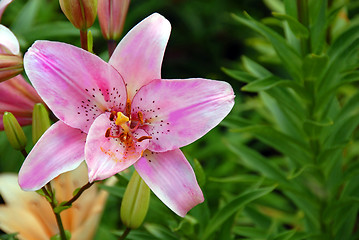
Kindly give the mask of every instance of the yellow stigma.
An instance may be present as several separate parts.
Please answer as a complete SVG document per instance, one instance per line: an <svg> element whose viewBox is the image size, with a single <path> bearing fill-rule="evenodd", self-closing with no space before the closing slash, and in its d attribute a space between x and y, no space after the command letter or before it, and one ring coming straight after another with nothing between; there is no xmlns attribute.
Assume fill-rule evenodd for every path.
<svg viewBox="0 0 359 240"><path fill-rule="evenodd" d="M129 121L129 118L126 116L121 112L117 112L117 117L115 123L116 125L120 126Z"/></svg>

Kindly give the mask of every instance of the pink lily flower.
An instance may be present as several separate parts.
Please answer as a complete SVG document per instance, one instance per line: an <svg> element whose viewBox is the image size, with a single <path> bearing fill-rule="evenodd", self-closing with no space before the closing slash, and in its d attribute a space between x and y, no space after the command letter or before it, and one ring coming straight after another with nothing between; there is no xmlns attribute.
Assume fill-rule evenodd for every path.
<svg viewBox="0 0 359 240"><path fill-rule="evenodd" d="M20 125L23 126L28 125L32 123L32 114L33 108L36 103L44 103L40 97L35 90L30 84L26 82L22 75L18 75L4 82L0 83L0 131L4 130L3 122L2 119L5 111L13 113Z"/></svg>
<svg viewBox="0 0 359 240"><path fill-rule="evenodd" d="M193 207L204 200L202 192L198 185L192 168L179 148L191 143L201 137L218 124L230 111L234 104L234 95L231 86L224 82L198 78L188 79L161 79L161 66L164 53L171 29L170 23L160 14L152 14L132 29L118 45L108 64L90 53L73 46L58 42L38 41L27 52L24 59L25 70L35 88L55 115L61 120L48 129L34 147L25 161L19 173L19 185L26 190L36 190L61 173L76 168L84 158L88 166L90 182L107 178L133 165L139 174L159 199L178 215L183 216Z"/></svg>

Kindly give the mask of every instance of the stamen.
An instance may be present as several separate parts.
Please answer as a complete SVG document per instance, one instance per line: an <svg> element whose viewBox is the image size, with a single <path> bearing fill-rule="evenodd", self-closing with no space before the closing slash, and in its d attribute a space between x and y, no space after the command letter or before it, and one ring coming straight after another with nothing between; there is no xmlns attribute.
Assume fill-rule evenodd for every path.
<svg viewBox="0 0 359 240"><path fill-rule="evenodd" d="M115 116L116 116L116 112L114 111L112 111L110 115L110 119L109 117L110 121L113 121Z"/></svg>
<svg viewBox="0 0 359 240"><path fill-rule="evenodd" d="M150 136L143 136L138 139L136 140L139 142L140 142L147 139L152 139L152 137Z"/></svg>
<svg viewBox="0 0 359 240"><path fill-rule="evenodd" d="M110 137L110 134L111 128L109 128L106 130L105 137L108 137L106 138Z"/></svg>
<svg viewBox="0 0 359 240"><path fill-rule="evenodd" d="M131 114L131 103L130 99L127 99L126 104L126 108L125 109L126 115L130 116Z"/></svg>
<svg viewBox="0 0 359 240"><path fill-rule="evenodd" d="M125 123L129 121L129 118L122 113L123 112L118 112L117 114L117 118L115 122L116 124L116 125L120 126Z"/></svg>
<svg viewBox="0 0 359 240"><path fill-rule="evenodd" d="M145 124L144 123L143 119L143 115L141 111L140 111L137 113L138 117L139 120L141 125Z"/></svg>

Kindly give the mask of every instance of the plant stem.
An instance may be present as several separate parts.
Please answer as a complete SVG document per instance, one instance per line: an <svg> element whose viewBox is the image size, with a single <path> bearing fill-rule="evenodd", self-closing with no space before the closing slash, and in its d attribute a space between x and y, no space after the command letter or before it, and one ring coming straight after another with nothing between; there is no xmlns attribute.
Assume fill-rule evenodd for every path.
<svg viewBox="0 0 359 240"><path fill-rule="evenodd" d="M56 213L54 210L56 206L55 201L55 197L52 191L51 185L49 184L48 183L47 188L42 186L42 190L46 196L48 196L51 201L49 201L49 203L52 209L55 216L56 221L59 229L60 235L61 240L67 240L61 217L60 214L61 213Z"/></svg>
<svg viewBox="0 0 359 240"><path fill-rule="evenodd" d="M297 0L297 7L298 19L300 23L302 23L309 31L309 19L308 4L308 0ZM308 52L312 51L310 49L310 38L306 38L308 39L302 37L300 40L301 44L302 56L305 56Z"/></svg>
<svg viewBox="0 0 359 240"><path fill-rule="evenodd" d="M120 240L124 240L130 232L131 230L132 229L127 227L119 239Z"/></svg>
<svg viewBox="0 0 359 240"><path fill-rule="evenodd" d="M107 41L108 45L108 51L109 57L110 59L116 47L116 42L115 40L111 40L111 39Z"/></svg>
<svg viewBox="0 0 359 240"><path fill-rule="evenodd" d="M22 155L26 158L28 155L28 154L25 149L22 149L21 151Z"/></svg>
<svg viewBox="0 0 359 240"><path fill-rule="evenodd" d="M94 183L95 182L90 183L88 182L87 184L80 188L80 189L75 196L68 201L64 204L62 205L65 206L71 206L71 204L77 200L85 190L91 187Z"/></svg>
<svg viewBox="0 0 359 240"><path fill-rule="evenodd" d="M81 48L87 51L88 51L88 44L87 33L87 29L83 30L80 30L80 34Z"/></svg>

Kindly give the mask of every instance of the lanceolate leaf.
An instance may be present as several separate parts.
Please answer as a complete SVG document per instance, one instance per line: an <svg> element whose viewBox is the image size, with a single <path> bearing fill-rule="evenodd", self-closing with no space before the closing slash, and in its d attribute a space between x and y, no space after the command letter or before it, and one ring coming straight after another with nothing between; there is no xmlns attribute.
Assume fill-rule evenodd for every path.
<svg viewBox="0 0 359 240"><path fill-rule="evenodd" d="M224 68L222 68L222 71L226 73L229 76L239 81L247 83L254 81L257 78L248 73L240 70L236 70Z"/></svg>
<svg viewBox="0 0 359 240"><path fill-rule="evenodd" d="M274 76L270 76L270 77L263 78L252 82L248 84L242 88L243 91L254 92L256 92L270 89L277 86L284 86L296 88L300 88L300 86L296 84L297 83L291 80L283 80L279 78Z"/></svg>
<svg viewBox="0 0 359 240"><path fill-rule="evenodd" d="M208 224L201 238L202 239L204 240L209 238L218 228L220 228L223 223L234 214L249 203L256 199L261 197L269 193L274 190L274 187L267 187L265 188L253 189L249 191L242 194L235 198L227 204L215 214Z"/></svg>
<svg viewBox="0 0 359 240"><path fill-rule="evenodd" d="M308 38L309 34L309 32L307 28L303 25L296 19L293 17L286 14L278 13L275 12L271 14L273 15L273 16L281 20L284 20L288 22L289 26L293 32L297 37Z"/></svg>
<svg viewBox="0 0 359 240"><path fill-rule="evenodd" d="M290 73L294 80L299 81L301 78L301 72L300 67L302 64L301 58L297 52L287 44L283 37L282 37L277 33L263 24L253 19L247 14L245 19L245 16L232 15L237 21L251 28L261 34L269 40L272 44L278 55L282 61L288 72Z"/></svg>
<svg viewBox="0 0 359 240"><path fill-rule="evenodd" d="M239 132L247 132L252 134L265 143L276 149L292 159L299 165L310 162L312 158L309 147L303 142L296 139L291 138L291 137L280 132L270 127L266 126L252 126L247 128L238 129Z"/></svg>
<svg viewBox="0 0 359 240"><path fill-rule="evenodd" d="M245 56L243 56L242 59L243 64L246 70L254 76L258 78L265 78L273 75L272 74L272 73L265 68L263 66L249 58Z"/></svg>

